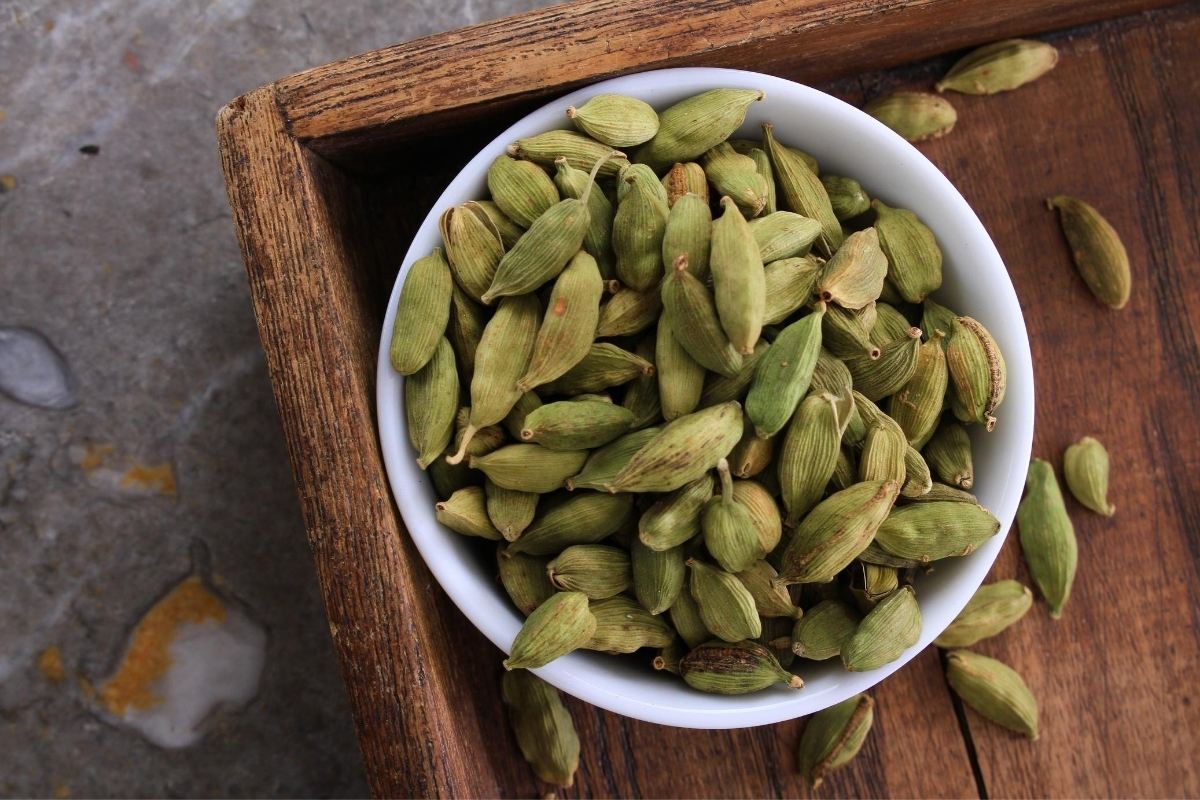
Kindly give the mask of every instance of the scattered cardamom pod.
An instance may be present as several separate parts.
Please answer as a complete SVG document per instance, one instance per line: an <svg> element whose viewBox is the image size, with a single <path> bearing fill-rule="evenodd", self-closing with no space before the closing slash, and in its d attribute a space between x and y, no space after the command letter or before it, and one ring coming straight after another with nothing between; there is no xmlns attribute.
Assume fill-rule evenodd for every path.
<svg viewBox="0 0 1200 800"><path fill-rule="evenodd" d="M1123 308L1128 301L1131 289L1131 273L1127 252L1117 232L1091 205L1063 194L1047 199L1047 208L1059 210L1061 226L1068 242L1075 265L1087 286L1098 300L1113 309Z"/></svg>
<svg viewBox="0 0 1200 800"><path fill-rule="evenodd" d="M954 650L946 656L947 679L952 689L965 703L986 718L1008 729L1024 735L1032 740L1038 739L1038 708L1036 700L1019 674L1000 661L965 650Z"/></svg>
<svg viewBox="0 0 1200 800"><path fill-rule="evenodd" d="M798 755L798 763L801 774L815 790L822 784L825 775L845 765L858 754L873 723L874 700L865 694L858 694L809 717L800 740Z"/></svg>
<svg viewBox="0 0 1200 800"><path fill-rule="evenodd" d="M579 761L580 742L569 713L555 689L527 670L519 669L505 673L502 680L502 699L508 710L510 724L522 753L539 779L565 788L572 786Z"/></svg>
<svg viewBox="0 0 1200 800"><path fill-rule="evenodd" d="M1069 597L1075 576L1078 558L1076 536L1051 464L1035 457L1031 461L1027 477L1025 495L1018 508L1017 517L1021 545L1030 574L1050 607L1050 617L1058 620Z"/></svg>
<svg viewBox="0 0 1200 800"><path fill-rule="evenodd" d="M982 640L998 634L1022 618L1032 605L1032 592L1016 580L1003 580L981 586L954 620L934 641L935 646L942 648L968 647Z"/></svg>
<svg viewBox="0 0 1200 800"><path fill-rule="evenodd" d="M1051 70L1058 62L1058 51L1052 46L1040 41L1017 39L1009 39L980 47L972 51L956 62L943 79L935 85L938 92L949 90L967 94L986 95L1012 90L1037 79Z"/></svg>
<svg viewBox="0 0 1200 800"><path fill-rule="evenodd" d="M1109 457L1103 445L1094 437L1086 436L1066 449L1063 460L1063 475L1070 491L1081 504L1101 515L1111 517L1115 511L1115 506L1109 503L1107 498L1109 477Z"/></svg>
<svg viewBox="0 0 1200 800"><path fill-rule="evenodd" d="M862 110L912 143L919 142L943 136L952 130L957 120L957 114L954 108L945 98L922 92L898 92L872 100Z"/></svg>

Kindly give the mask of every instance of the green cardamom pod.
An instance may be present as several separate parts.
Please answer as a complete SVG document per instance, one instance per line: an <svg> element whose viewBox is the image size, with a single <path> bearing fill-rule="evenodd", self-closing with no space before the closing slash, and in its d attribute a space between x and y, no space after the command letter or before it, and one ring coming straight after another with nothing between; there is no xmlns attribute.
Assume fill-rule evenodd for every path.
<svg viewBox="0 0 1200 800"><path fill-rule="evenodd" d="M433 356L446 330L453 282L449 267L440 248L434 248L431 254L414 262L409 269L400 292L389 350L389 358L394 369L402 375L412 375L426 365Z"/></svg>
<svg viewBox="0 0 1200 800"><path fill-rule="evenodd" d="M564 486L567 479L577 474L588 457L587 451L554 451L536 444L511 444L482 456L471 456L469 462L471 468L483 471L489 479L501 487L535 493L546 493Z"/></svg>
<svg viewBox="0 0 1200 800"><path fill-rule="evenodd" d="M439 218L439 229L445 245L448 262L456 284L474 300L478 301L491 284L496 268L504 253L504 248L499 231L486 214L474 208L475 203L467 203L460 206L450 208Z"/></svg>
<svg viewBox="0 0 1200 800"><path fill-rule="evenodd" d="M880 248L878 234L875 228L869 228L849 235L842 246L835 252L826 265L817 283L817 293L824 301L835 303L847 309L858 310L878 299L887 270L887 259Z"/></svg>
<svg viewBox="0 0 1200 800"><path fill-rule="evenodd" d="M876 199L871 206L876 212L875 229L878 233L880 247L887 258L887 276L902 298L907 302L918 303L941 286L943 255L932 231L910 210L891 207Z"/></svg>
<svg viewBox="0 0 1200 800"><path fill-rule="evenodd" d="M673 208L678 199L689 193L697 195L707 207L709 202L708 181L703 169L698 163L692 162L674 164L661 181L668 197L668 205Z"/></svg>
<svg viewBox="0 0 1200 800"><path fill-rule="evenodd" d="M488 200L470 201L463 205L480 215L486 216L491 225L500 235L504 250L511 249L524 232L524 228L516 223L506 215L494 201Z"/></svg>
<svg viewBox="0 0 1200 800"><path fill-rule="evenodd" d="M733 496L733 484L727 461L724 457L717 464L718 475L721 483L721 492L708 501L701 515L701 527L705 546L710 554L727 572L736 573L749 568L753 563L766 555L766 550L762 547L747 509L736 502Z"/></svg>
<svg viewBox="0 0 1200 800"><path fill-rule="evenodd" d="M852 388L852 378L843 361L822 347L819 352L810 384L810 391L814 393L826 393L836 396L849 396Z"/></svg>
<svg viewBox="0 0 1200 800"><path fill-rule="evenodd" d="M661 408L656 375L641 375L626 386L622 405L632 411L635 417L633 428L637 430L656 424L661 421ZM646 360L653 360L657 336L656 331L650 331L640 338L635 348L635 354Z"/></svg>
<svg viewBox="0 0 1200 800"><path fill-rule="evenodd" d="M823 267L823 261L816 256L809 255L801 257L786 258L767 263L764 268L766 297L764 315L764 325L774 325L782 322L811 300L817 280Z"/></svg>
<svg viewBox="0 0 1200 800"><path fill-rule="evenodd" d="M1109 503L1107 498L1109 478L1109 457L1103 445L1094 437L1086 436L1067 448L1064 454L1063 465L1064 478L1072 494L1083 505L1101 515L1111 517L1115 511L1115 506Z"/></svg>
<svg viewBox="0 0 1200 800"><path fill-rule="evenodd" d="M712 218L707 199L691 192L677 198L670 208L662 241L662 263L671 269L681 255L686 257L688 270L703 282L709 275L709 258L712 227Z"/></svg>
<svg viewBox="0 0 1200 800"><path fill-rule="evenodd" d="M871 359L879 359L882 349L871 340L871 334L877 320L876 304L872 301L861 309L855 310L846 309L836 305L828 306L823 322L822 335L823 345L835 356L843 360L864 355Z"/></svg>
<svg viewBox="0 0 1200 800"><path fill-rule="evenodd" d="M435 516L439 522L457 533L496 541L503 537L491 522L486 511L484 488L477 486L467 486L453 493L447 500L438 502L435 506Z"/></svg>
<svg viewBox="0 0 1200 800"><path fill-rule="evenodd" d="M792 634L792 648L795 655L811 660L826 660L839 656L843 647L855 633L860 622L860 617L850 606L835 600L824 600L806 611L795 623Z"/></svg>
<svg viewBox="0 0 1200 800"><path fill-rule="evenodd" d="M816 220L822 225L822 231L816 243L819 250L828 257L842 246L844 236L840 223L835 215L827 192L813 169L795 152L777 142L774 136L773 127L770 123L763 123L763 145L770 159L782 205L786 209Z"/></svg>
<svg viewBox="0 0 1200 800"><path fill-rule="evenodd" d="M645 164L636 163L623 166L617 177L615 195L618 203L623 200L628 192L637 187L656 197L665 206L668 202L668 195L666 189L661 183L655 171Z"/></svg>
<svg viewBox="0 0 1200 800"><path fill-rule="evenodd" d="M650 361L610 343L592 343L583 358L559 377L543 385L543 390L550 394L573 395L598 392L611 387L622 385L641 376L651 376L655 374L655 367Z"/></svg>
<svg viewBox="0 0 1200 800"><path fill-rule="evenodd" d="M847 488L858 481L858 472L857 457L852 449L842 446L838 451L837 458L830 484L833 490L839 490Z"/></svg>
<svg viewBox="0 0 1200 800"><path fill-rule="evenodd" d="M834 471L840 448L841 430L836 396L826 393L810 395L801 402L792 418L781 449L777 466L781 496L789 526L793 526L813 508L824 493Z"/></svg>
<svg viewBox="0 0 1200 800"><path fill-rule="evenodd" d="M680 256L664 282L662 292L664 314L661 323L669 325L676 339L696 361L709 370L725 376L735 376L742 364L742 358L722 328L713 294L689 271L687 257Z"/></svg>
<svg viewBox="0 0 1200 800"><path fill-rule="evenodd" d="M669 616L672 626L689 648L693 648L712 639L712 635L705 626L700 616L699 608L689 589L685 587L679 594L669 610Z"/></svg>
<svg viewBox="0 0 1200 800"><path fill-rule="evenodd" d="M897 92L874 100L863 106L863 111L888 127L910 142L918 142L941 137L952 130L957 120L957 114L953 106L944 98L924 92Z"/></svg>
<svg viewBox="0 0 1200 800"><path fill-rule="evenodd" d="M763 439L756 436L752 422L745 418L742 437L728 457L731 473L740 478L749 478L758 475L774 461L777 437Z"/></svg>
<svg viewBox="0 0 1200 800"><path fill-rule="evenodd" d="M561 199L553 182L540 167L529 161L515 159L503 154L493 162L487 173L487 187L495 204L503 215L522 228L527 229L540 217Z"/></svg>
<svg viewBox="0 0 1200 800"><path fill-rule="evenodd" d="M720 569L691 558L685 562L690 569L689 590L698 607L700 617L705 627L717 637L727 642L737 642L758 637L761 633L761 623L753 597L736 576Z"/></svg>
<svg viewBox="0 0 1200 800"><path fill-rule="evenodd" d="M680 662L685 653L678 641L673 641L669 646L660 649L658 653L651 662L653 668L657 671L665 671L676 675L680 675L679 666Z"/></svg>
<svg viewBox="0 0 1200 800"><path fill-rule="evenodd" d="M446 331L446 335L455 352L461 384L468 387L475 370L475 356L487 321L487 317L483 308L467 296L468 295L456 285L452 287L450 315Z"/></svg>
<svg viewBox="0 0 1200 800"><path fill-rule="evenodd" d="M897 423L903 431L909 444L918 449L924 447L936 430L945 402L949 376L946 358L939 341L941 334L936 331L930 340L919 346L914 374L905 385L891 396L888 406L888 413Z"/></svg>
<svg viewBox="0 0 1200 800"><path fill-rule="evenodd" d="M639 99L616 94L601 94L593 97L577 108L573 106L566 109L566 115L580 131L611 147L620 148L640 145L654 137L659 127L658 115L650 105Z"/></svg>
<svg viewBox="0 0 1200 800"><path fill-rule="evenodd" d="M950 395L951 407L956 417L963 422L983 423L987 431L992 431L996 423L994 412L1004 398L1007 380L1006 366L1002 355L993 337L980 323L969 317L956 317L946 353L951 389Z"/></svg>
<svg viewBox="0 0 1200 800"><path fill-rule="evenodd" d="M408 377L404 384L406 418L409 438L418 454L417 462L421 469L425 469L440 457L450 443L454 430L459 397L459 380L453 350L449 342L443 337L430 360L416 373Z"/></svg>
<svg viewBox="0 0 1200 800"><path fill-rule="evenodd" d="M487 514L492 523L505 539L510 542L517 539L534 519L540 494L512 490L498 486L490 481L485 481L486 505Z"/></svg>
<svg viewBox="0 0 1200 800"><path fill-rule="evenodd" d="M603 191L588 192L589 178L588 173L570 166L566 159L559 157L555 162L554 182L563 198L586 200L589 213L589 222L583 241L583 249L595 259L602 278L609 279L615 277L615 256L612 249L612 232L614 208Z"/></svg>
<svg viewBox="0 0 1200 800"><path fill-rule="evenodd" d="M644 292L624 287L615 293L607 302L600 306L598 322L595 333L596 338L604 338L630 336L640 333L656 323L660 319L662 306L660 289L656 286Z"/></svg>
<svg viewBox="0 0 1200 800"><path fill-rule="evenodd" d="M769 157L765 151L757 147L751 149L745 154L751 157L754 162L758 174L762 176L766 183L767 189L767 201L763 209L764 214L774 214L778 209L777 190Z"/></svg>
<svg viewBox="0 0 1200 800"><path fill-rule="evenodd" d="M981 506L958 502L929 502L895 508L877 531L875 542L885 550L901 558L914 559L923 563L949 557L967 555L998 532L1000 527L999 521Z"/></svg>
<svg viewBox="0 0 1200 800"><path fill-rule="evenodd" d="M700 515L713 494L713 480L707 472L700 477L661 497L642 514L639 524L639 540L649 548L661 552L686 543L700 533Z"/></svg>
<svg viewBox="0 0 1200 800"><path fill-rule="evenodd" d="M547 309L538 331L528 369L517 383L517 388L524 392L556 380L585 359L593 343L599 316L599 304L603 291L603 282L595 258L580 250L557 277L551 290Z"/></svg>
<svg viewBox="0 0 1200 800"><path fill-rule="evenodd" d="M973 485L973 463L971 445L969 435L963 425L948 417L943 419L933 435L923 449L923 455L933 471L941 481L959 489L970 489Z"/></svg>
<svg viewBox="0 0 1200 800"><path fill-rule="evenodd" d="M905 498L911 502L958 502L978 504L978 499L972 493L938 482L932 482L929 491L917 497Z"/></svg>
<svg viewBox="0 0 1200 800"><path fill-rule="evenodd" d="M869 355L861 354L846 358L845 363L852 377L854 386L867 398L876 401L896 393L910 381L916 372L920 350L922 331L914 327L908 329L904 337L887 343L879 348L879 357L873 360Z"/></svg>
<svg viewBox="0 0 1200 800"><path fill-rule="evenodd" d="M517 140L507 148L508 155L529 161L546 168L551 168L559 157L565 158L572 167L583 171L591 170L598 161L601 165L599 174L611 177L617 175L629 162L623 153L615 152L611 147L583 134L566 130L552 130L533 136Z"/></svg>
<svg viewBox="0 0 1200 800"><path fill-rule="evenodd" d="M628 463L636 453L657 436L661 429L656 427L633 431L618 438L611 443L594 451L589 455L582 469L566 481L567 490L589 489L603 490Z"/></svg>
<svg viewBox="0 0 1200 800"><path fill-rule="evenodd" d="M858 694L819 712L809 718L802 734L798 751L798 761L800 772L814 789L818 788L826 775L850 762L859 752L873 724L874 700L865 694Z"/></svg>
<svg viewBox="0 0 1200 800"><path fill-rule="evenodd" d="M724 212L713 224L710 259L717 313L722 327L730 342L740 354L750 354L759 338L765 313L765 276L762 260L749 225L727 197L722 197L721 202Z"/></svg>
<svg viewBox="0 0 1200 800"><path fill-rule="evenodd" d="M893 481L863 482L834 493L814 507L800 522L782 555L780 574L785 583L822 583L830 581L859 555L871 541L888 514L899 491L899 484Z"/></svg>
<svg viewBox="0 0 1200 800"><path fill-rule="evenodd" d="M586 450L606 445L630 430L633 420L633 413L621 406L598 400L559 401L540 406L527 416L521 435L521 440L535 443L553 450Z"/></svg>
<svg viewBox="0 0 1200 800"><path fill-rule="evenodd" d="M946 656L947 681L963 702L986 718L1008 729L1024 735L1033 741L1038 738L1038 704L1025 682L1017 672L1000 661L965 650L954 650Z"/></svg>
<svg viewBox="0 0 1200 800"><path fill-rule="evenodd" d="M981 586L954 620L934 641L935 646L942 648L968 647L982 640L996 635L1021 619L1032 605L1032 592L1016 580L1004 580Z"/></svg>
<svg viewBox="0 0 1200 800"><path fill-rule="evenodd" d="M759 174L754 160L748 156L737 153L728 143L722 142L707 151L700 159L709 181L719 196L729 196L745 218L750 219L759 215L767 203L769 188L765 178Z"/></svg>
<svg viewBox="0 0 1200 800"><path fill-rule="evenodd" d="M587 596L580 592L559 592L542 602L529 616L513 641L509 656L503 663L506 670L540 667L587 644L596 630L597 621L589 609Z"/></svg>
<svg viewBox="0 0 1200 800"><path fill-rule="evenodd" d="M706 407L734 400L741 400L745 395L756 371L758 362L770 346L765 340L761 340L756 344L754 352L742 358L740 367L729 376L711 372L706 376L705 386L701 396L700 407Z"/></svg>
<svg viewBox="0 0 1200 800"><path fill-rule="evenodd" d="M852 178L834 175L824 175L819 177L829 197L831 206L835 216L838 220L844 222L865 213L871 206L871 200L858 181Z"/></svg>
<svg viewBox="0 0 1200 800"><path fill-rule="evenodd" d="M920 452L910 445L906 445L904 454L905 476L905 482L901 489L901 496L910 499L922 497L930 491L933 484L931 471Z"/></svg>
<svg viewBox="0 0 1200 800"><path fill-rule="evenodd" d="M508 710L509 720L521 752L539 779L563 787L572 787L579 760L580 742L569 712L563 704L557 691L532 673L525 670L514 670L504 674L501 685L503 701Z"/></svg>
<svg viewBox="0 0 1200 800"><path fill-rule="evenodd" d="M902 432L895 426L881 426L869 425L859 461L859 481L892 481L903 484L906 474L904 459L906 448L906 442Z"/></svg>
<svg viewBox="0 0 1200 800"><path fill-rule="evenodd" d="M610 598L593 601L590 608L597 621L597 627L590 641L585 645L586 649L595 650L612 654L625 654L634 652L644 647L659 648L669 646L674 639L674 631L662 618L651 614L630 598L622 596L615 596Z"/></svg>
<svg viewBox="0 0 1200 800"><path fill-rule="evenodd" d="M469 423L461 437L458 451L447 459L452 464L458 464L468 454L467 449L478 429L500 422L507 416L523 393L516 384L528 366L535 345L540 309L537 299L532 294L502 299L492 319L486 325L476 353L476 369L470 385L471 409Z"/></svg>
<svg viewBox="0 0 1200 800"><path fill-rule="evenodd" d="M541 503L534 520L521 536L508 547L511 552L543 556L556 554L573 545L598 543L619 529L633 508L631 496L589 492L580 494L556 495Z"/></svg>
<svg viewBox="0 0 1200 800"><path fill-rule="evenodd" d="M881 346L891 341L906 338L911 325L906 317L893 305L881 300L875 303L876 321L870 332L870 339L872 343Z"/></svg>
<svg viewBox="0 0 1200 800"><path fill-rule="evenodd" d="M566 548L547 564L547 576L556 589L563 591L583 592L589 599L596 600L612 597L630 588L633 583L629 555L622 549L601 544L576 544Z"/></svg>
<svg viewBox="0 0 1200 800"><path fill-rule="evenodd" d="M454 492L464 487L482 484L482 475L470 469L466 463L454 465L449 464L444 457L434 461L427 470L437 498L445 500L452 496ZM447 450L445 454L449 455L451 450Z"/></svg>
<svg viewBox="0 0 1200 800"><path fill-rule="evenodd" d="M517 609L527 616L545 600L557 592L545 572L548 559L521 553L514 553L502 547L497 550L498 571L502 585Z"/></svg>
<svg viewBox="0 0 1200 800"><path fill-rule="evenodd" d="M662 417L668 422L695 411L698 407L706 373L703 366L697 363L675 338L670 325L660 324L657 329L655 359Z"/></svg>
<svg viewBox="0 0 1200 800"><path fill-rule="evenodd" d="M944 336L938 341L943 349L947 348L950 336L953 332L953 323L958 314L926 297L923 303L923 312L920 326L930 341L939 331Z"/></svg>
<svg viewBox="0 0 1200 800"><path fill-rule="evenodd" d="M525 426L524 421L528 414L543 404L540 398L535 392L529 391L521 394L509 414L505 416L503 423L505 428L514 439L519 439L521 431Z"/></svg>
<svg viewBox="0 0 1200 800"><path fill-rule="evenodd" d="M694 648L680 663L680 673L689 686L704 692L728 695L738 695L759 691L780 682L794 689L802 688L803 681L783 668L768 648L755 641L709 642Z"/></svg>
<svg viewBox="0 0 1200 800"><path fill-rule="evenodd" d="M1094 208L1081 200L1063 195L1048 198L1046 207L1059 210L1061 225L1070 247L1073 260L1079 273L1094 296L1101 302L1113 309L1123 308L1128 301L1131 289L1131 273L1127 252L1118 234L1108 221Z"/></svg>
<svg viewBox="0 0 1200 800"><path fill-rule="evenodd" d="M919 639L921 628L921 613L913 588L909 586L902 586L883 599L865 616L854 634L843 646L841 655L844 667L851 671L869 671L895 661Z"/></svg>
<svg viewBox="0 0 1200 800"><path fill-rule="evenodd" d="M659 128L657 134L639 149L635 155L635 160L648 165L657 172L665 169L674 163L691 161L726 139L743 123L748 107L765 96L762 91L726 88L710 90L682 100L659 114Z"/></svg>
<svg viewBox="0 0 1200 800"><path fill-rule="evenodd" d="M937 91L942 92L948 89L966 94L987 95L1015 89L1038 78L1053 69L1058 60L1058 51L1051 45L1034 40L1010 39L978 47L956 62L943 79L936 84Z"/></svg>
<svg viewBox="0 0 1200 800"><path fill-rule="evenodd" d="M663 278L663 241L669 212L665 200L661 198L662 187L654 173L647 176L636 170L622 172L621 184L628 188L619 201L613 222L612 243L616 258L616 274L623 284L640 291L648 290Z"/></svg>
<svg viewBox="0 0 1200 800"><path fill-rule="evenodd" d="M751 232L758 247L763 262L767 263L805 255L822 230L817 221L789 211L778 211L753 220L749 223Z"/></svg>
<svg viewBox="0 0 1200 800"><path fill-rule="evenodd" d="M821 350L821 325L825 310L823 306L783 330L760 360L746 400L746 413L756 427L756 436L767 439L779 432L793 416L797 406L809 389L812 373Z"/></svg>
<svg viewBox="0 0 1200 800"><path fill-rule="evenodd" d="M1051 618L1058 620L1069 597L1075 576L1078 558L1076 536L1051 464L1041 459L1033 458L1027 476L1025 496L1018 507L1017 516L1021 545L1031 576L1049 605Z"/></svg>
<svg viewBox="0 0 1200 800"><path fill-rule="evenodd" d="M632 572L632 586L637 600L651 614L658 615L668 610L675 602L686 580L685 557L681 546L660 550L654 550L648 547L638 538L631 543L630 555Z"/></svg>
<svg viewBox="0 0 1200 800"><path fill-rule="evenodd" d="M698 411L678 418L666 424L654 439L637 452L606 488L611 492L664 492L673 490L700 477L728 455L740 437L742 426L741 406L734 401Z"/></svg>
<svg viewBox="0 0 1200 800"><path fill-rule="evenodd" d="M748 480L738 480L733 482L733 499L749 512L751 522L760 544L760 548L765 554L775 550L782 537L782 520L778 506L771 492L760 482Z"/></svg>
<svg viewBox="0 0 1200 800"><path fill-rule="evenodd" d="M753 598L759 616L764 618L785 617L791 619L798 617L801 612L794 604L786 587L779 579L776 570L765 560L757 560L747 568L738 572L736 576L750 593Z"/></svg>
<svg viewBox="0 0 1200 800"><path fill-rule="evenodd" d="M482 302L489 305L498 297L524 295L537 289L557 276L580 250L590 221L586 200L568 199L558 202L533 222L528 230L511 250L507 251L499 262L491 285L481 298Z"/></svg>

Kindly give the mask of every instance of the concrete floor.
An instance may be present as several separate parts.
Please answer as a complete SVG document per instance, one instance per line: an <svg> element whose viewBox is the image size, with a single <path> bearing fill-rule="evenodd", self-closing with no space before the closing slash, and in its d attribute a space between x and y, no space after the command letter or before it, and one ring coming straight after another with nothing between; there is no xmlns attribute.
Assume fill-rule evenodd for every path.
<svg viewBox="0 0 1200 800"><path fill-rule="evenodd" d="M0 796L358 796L367 791L338 668L331 649L245 285L216 155L213 119L218 106L251 88L300 69L387 44L543 5L535 0L354 0L350 2L267 0L74 0L5 0L0 9ZM170 750L153 746L133 729L103 719L88 689L113 671L138 618L192 569L193 562L210 563L215 585L267 630L267 653L258 694L246 707L216 713L197 745Z"/></svg>

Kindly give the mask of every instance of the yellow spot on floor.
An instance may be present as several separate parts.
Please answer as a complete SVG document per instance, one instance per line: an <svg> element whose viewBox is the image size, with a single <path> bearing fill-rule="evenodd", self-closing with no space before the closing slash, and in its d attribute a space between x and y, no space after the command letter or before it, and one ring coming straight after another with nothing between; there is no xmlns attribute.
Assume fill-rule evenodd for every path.
<svg viewBox="0 0 1200 800"><path fill-rule="evenodd" d="M0 175L0 191L8 192L14 190L17 186L18 182L15 176L8 174Z"/></svg>
<svg viewBox="0 0 1200 800"><path fill-rule="evenodd" d="M69 785L60 781L55 784L53 792L54 797L60 800L64 800L72 795Z"/></svg>
<svg viewBox="0 0 1200 800"><path fill-rule="evenodd" d="M44 650L38 660L38 668L44 678L53 683L60 683L64 681L66 676L61 657L61 652L55 644Z"/></svg>
<svg viewBox="0 0 1200 800"><path fill-rule="evenodd" d="M112 444L88 444L82 457L79 464L82 469L86 472L91 472L102 466L106 457L114 452L115 448Z"/></svg>
<svg viewBox="0 0 1200 800"><path fill-rule="evenodd" d="M174 496L176 492L176 485L172 469L169 464L164 463L159 465L149 466L136 464L128 469L122 477L120 484L121 488L151 490L167 495Z"/></svg>
<svg viewBox="0 0 1200 800"><path fill-rule="evenodd" d="M162 703L162 699L153 692L152 685L165 674L171 665L170 646L180 625L186 623L198 624L210 619L220 623L226 619L226 609L222 601L195 577L190 577L181 583L147 612L134 629L129 646L116 672L99 690L100 703L112 714L122 717L128 708L146 709Z"/></svg>

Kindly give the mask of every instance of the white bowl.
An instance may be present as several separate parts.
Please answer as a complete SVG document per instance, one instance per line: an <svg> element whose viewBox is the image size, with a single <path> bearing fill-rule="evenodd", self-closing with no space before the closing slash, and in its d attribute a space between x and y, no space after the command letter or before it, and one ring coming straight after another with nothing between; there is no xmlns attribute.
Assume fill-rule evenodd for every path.
<svg viewBox="0 0 1200 800"><path fill-rule="evenodd" d="M956 189L916 148L860 110L819 91L781 78L745 71L710 68L682 68L654 71L611 79L554 100L505 130L472 159L445 190L414 237L390 297L379 350L377 400L381 443L392 489L410 535L442 587L470 621L506 653L523 621L496 579L494 559L478 557L473 542L440 526L434 515L435 494L427 475L418 468L407 435L402 405L403 379L389 366L388 347L400 287L412 262L439 244L438 217L449 206L486 196L485 174L489 165L513 140L569 125L563 111L599 93L621 93L641 98L660 110L690 95L720 86L763 89L767 98L752 105L739 135L759 138L761 121L773 121L780 141L806 150L818 159L823 171L856 177L870 195L913 211L933 230L944 253L944 284L935 299L982 322L996 338L1008 365L1008 388L994 433L972 428L977 497L1001 520L1001 532L970 556L946 560L916 585L924 622L919 642L895 662L870 672L850 673L834 662L796 662L793 666L807 682L801 691L781 687L741 696L717 696L694 691L676 676L651 671L648 656L640 659L580 651L535 671L545 680L580 699L621 714L655 723L694 728L737 728L773 723L814 713L878 683L919 653L953 620L983 580L1003 544L1020 499L1031 450L1034 415L1033 379L1029 343L1019 303L1003 262L982 224Z"/></svg>

